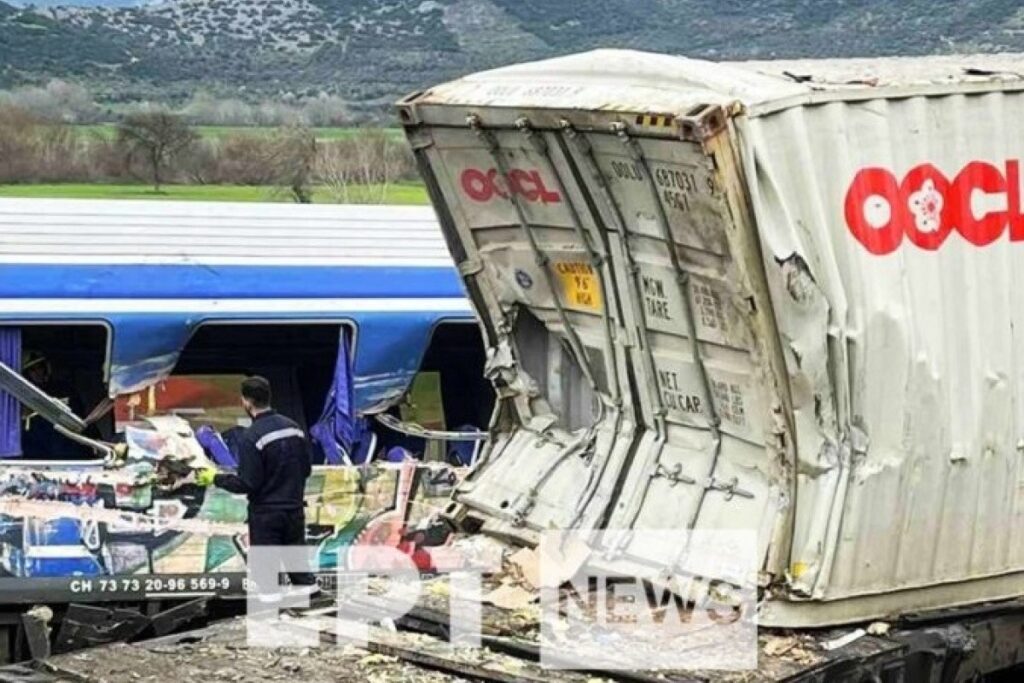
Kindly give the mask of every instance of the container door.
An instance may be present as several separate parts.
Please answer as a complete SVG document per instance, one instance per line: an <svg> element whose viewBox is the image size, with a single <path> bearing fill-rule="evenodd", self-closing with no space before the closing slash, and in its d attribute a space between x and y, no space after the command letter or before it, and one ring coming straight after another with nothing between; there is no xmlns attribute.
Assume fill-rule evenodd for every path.
<svg viewBox="0 0 1024 683"><path fill-rule="evenodd" d="M633 444L636 418L628 373L627 347L630 341L619 300L618 273L609 257L608 237L597 222L557 135L547 131L493 130L480 125L430 129L428 139L413 140L427 164L428 182L450 216L449 237L485 324L490 346L488 372L499 391L498 423L478 468L456 495L471 515L479 516L491 527L530 541L538 529L598 526L614 494L614 485Z"/></svg>
<svg viewBox="0 0 1024 683"><path fill-rule="evenodd" d="M724 119L718 119L718 131L692 139L666 138L662 132L613 123L604 130L572 131L574 157L585 173L602 220L616 236L621 273L633 275L617 279L629 326L638 342L630 348L630 365L638 386L636 410L641 424L639 444L619 486L621 492L607 526L628 530L661 529L752 529L758 532L760 557L766 558L775 535L784 536L788 493L784 378L756 240L746 217L742 189ZM672 566L681 548L638 548L631 534L622 535L619 550ZM720 110L704 113L705 120L721 116Z"/></svg>
<svg viewBox="0 0 1024 683"><path fill-rule="evenodd" d="M606 553L609 558L634 556L672 566L681 548L642 547L630 529L757 529L763 558L786 529L788 453L785 382L757 244L746 216L746 205L723 113L717 108L700 119L653 132L624 122L619 114L571 113L551 124L551 114L523 115L511 126L489 125L487 111L471 116L466 126L422 128L410 137L426 163L436 202L446 207L464 257L460 267L479 291L477 306L495 332L492 373L515 416L498 424L487 460L459 493L459 501L505 529L570 527L623 529ZM719 128L696 139L680 139L683 124L706 126L708 118Z"/></svg>

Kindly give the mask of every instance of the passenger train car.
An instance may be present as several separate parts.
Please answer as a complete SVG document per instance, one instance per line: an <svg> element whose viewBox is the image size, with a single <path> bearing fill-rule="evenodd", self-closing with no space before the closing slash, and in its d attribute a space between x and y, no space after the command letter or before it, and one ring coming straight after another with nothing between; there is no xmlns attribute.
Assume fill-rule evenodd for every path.
<svg viewBox="0 0 1024 683"><path fill-rule="evenodd" d="M44 392L64 402L87 426L81 439L53 433L41 416L0 391L0 603L54 604L123 601L174 601L240 593L246 545L245 500L218 490L200 488L161 469L171 440L203 434L223 447L246 422L237 398L238 382L250 373L270 378L276 408L316 434L318 464L307 488L308 535L323 571L342 563L347 545L395 536L388 531L414 524L448 495L460 466L467 464L493 405L492 389L483 377L484 354L477 327L430 207L415 207L0 199L0 361ZM89 444L104 444L122 456L119 462ZM391 463L366 467L371 459Z"/></svg>

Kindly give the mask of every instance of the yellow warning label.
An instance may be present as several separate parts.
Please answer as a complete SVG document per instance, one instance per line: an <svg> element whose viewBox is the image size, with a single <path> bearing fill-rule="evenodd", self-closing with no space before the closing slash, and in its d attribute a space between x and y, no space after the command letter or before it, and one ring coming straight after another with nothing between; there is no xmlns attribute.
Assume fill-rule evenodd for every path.
<svg viewBox="0 0 1024 683"><path fill-rule="evenodd" d="M601 294L597 276L592 266L584 262L559 261L554 263L555 270L562 282L566 304L570 307L596 311L600 311L602 306Z"/></svg>
<svg viewBox="0 0 1024 683"><path fill-rule="evenodd" d="M672 125L675 116L669 115L645 114L636 114L635 123L640 126L645 126L668 127Z"/></svg>

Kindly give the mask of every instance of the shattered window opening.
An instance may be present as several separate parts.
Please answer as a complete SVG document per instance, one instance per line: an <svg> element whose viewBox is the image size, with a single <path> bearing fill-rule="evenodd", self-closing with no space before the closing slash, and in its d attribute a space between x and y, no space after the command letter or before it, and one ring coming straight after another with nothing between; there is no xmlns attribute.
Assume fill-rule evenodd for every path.
<svg viewBox="0 0 1024 683"><path fill-rule="evenodd" d="M342 327L348 327L350 339L355 333L350 323L334 322L292 323L207 323L197 328L183 350L168 382L162 382L153 390L158 394L187 385L192 391L191 404L177 400L163 414L175 413L190 423L194 429L207 423L226 437L249 423L240 405L239 390L241 379L251 375L262 375L270 381L273 392L272 404L276 410L294 420L307 432L321 414L332 382ZM323 464L324 454L315 447L314 462ZM148 390L139 393L138 401L144 404L148 401Z"/></svg>
<svg viewBox="0 0 1024 683"><path fill-rule="evenodd" d="M21 331L21 358L12 368L27 382L43 393L62 403L79 418L85 418L92 408L104 402L107 396L106 371L108 362L109 332L104 324L30 324L17 326ZM95 461L103 456L89 446L60 432L53 422L25 405L20 405L21 435L20 453L0 462L14 464L27 461ZM89 440L110 441L113 435L112 417L108 414L100 414L80 433Z"/></svg>
<svg viewBox="0 0 1024 683"><path fill-rule="evenodd" d="M489 424L495 401L494 389L485 378L486 355L479 327L475 323L443 322L435 328L416 375L403 399L385 412L389 417L428 429L452 432L484 432ZM374 420L371 426L378 439L377 452L385 454L397 447L428 461L444 461L454 464L468 464L476 445L473 441L449 441L425 439L389 429Z"/></svg>
<svg viewBox="0 0 1024 683"><path fill-rule="evenodd" d="M565 339L554 333L530 311L522 308L518 312L515 325L515 336L518 359L522 368L536 384L539 392L546 400L561 427L571 432L592 426L600 417L600 396L593 391ZM606 391L607 380L602 350L589 346L584 346L594 372L594 379L600 391Z"/></svg>

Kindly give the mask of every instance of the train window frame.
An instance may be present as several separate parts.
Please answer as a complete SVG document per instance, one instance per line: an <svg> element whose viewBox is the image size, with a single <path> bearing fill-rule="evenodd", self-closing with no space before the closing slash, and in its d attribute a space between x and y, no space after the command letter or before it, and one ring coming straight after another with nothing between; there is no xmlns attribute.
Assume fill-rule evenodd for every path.
<svg viewBox="0 0 1024 683"><path fill-rule="evenodd" d="M181 347L178 358L168 377L174 376L181 362L181 358L202 329L213 327L246 327L263 326L298 327L303 326L336 327L338 331L345 330L350 334L349 351L350 357L356 359L360 335L358 322L349 316L331 317L332 318L310 317L295 318L291 317L227 318L205 318L191 328L189 336ZM300 426L308 433L318 415L306 420L307 424L300 422ZM336 362L337 352L336 350L332 362ZM326 399L326 395L320 399L321 405ZM204 374L218 374L213 372Z"/></svg>
<svg viewBox="0 0 1024 683"><path fill-rule="evenodd" d="M115 331L114 326L109 320L102 318L76 318L72 319L56 317L44 319L13 318L3 320L1 324L5 327L19 327L24 335L25 328L82 327L102 328L105 338L101 371L102 381L109 391L112 352ZM27 457L23 455L4 458L0 458L0 467L11 467L41 469L80 468L101 467L106 461L103 455L97 454L96 458L68 459L42 459ZM17 367L16 372L20 375L22 369ZM85 418L84 414L78 418Z"/></svg>

